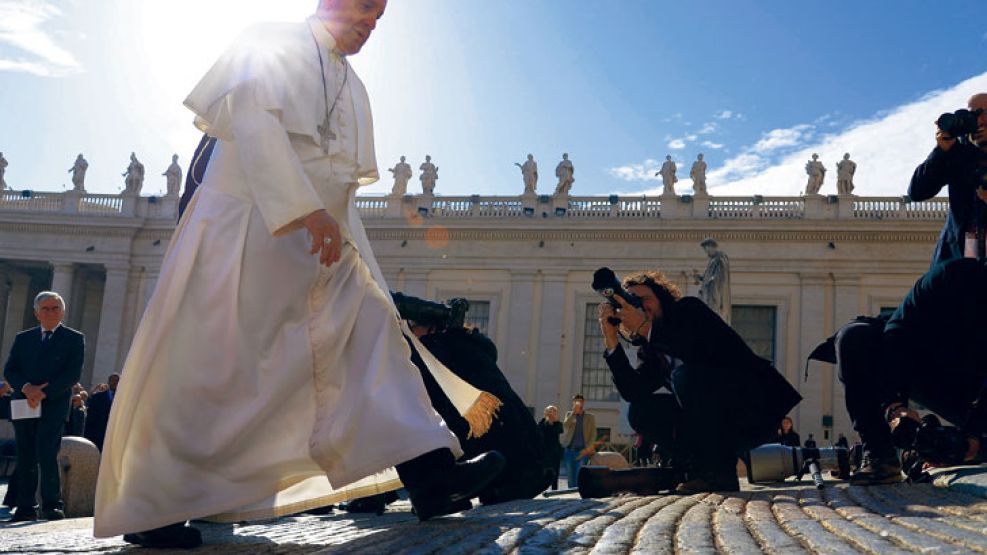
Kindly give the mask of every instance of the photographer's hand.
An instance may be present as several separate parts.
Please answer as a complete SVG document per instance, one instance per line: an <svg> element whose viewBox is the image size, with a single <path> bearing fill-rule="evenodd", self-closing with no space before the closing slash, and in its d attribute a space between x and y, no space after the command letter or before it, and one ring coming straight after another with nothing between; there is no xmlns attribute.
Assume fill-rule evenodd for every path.
<svg viewBox="0 0 987 555"><path fill-rule="evenodd" d="M956 138L938 128L938 125L937 128L935 137L936 139L937 147L944 152L948 152L956 142Z"/></svg>
<svg viewBox="0 0 987 555"><path fill-rule="evenodd" d="M616 312L617 317L621 319L623 327L634 335L647 337L649 333L651 323L648 317L643 311L628 304L622 297L615 295L614 297L621 306Z"/></svg>
<svg viewBox="0 0 987 555"><path fill-rule="evenodd" d="M608 319L612 317L618 317L613 308L609 302L603 302L598 305L598 320L603 334L605 349L609 351L613 350L618 344L618 336L619 332L617 326L610 323Z"/></svg>

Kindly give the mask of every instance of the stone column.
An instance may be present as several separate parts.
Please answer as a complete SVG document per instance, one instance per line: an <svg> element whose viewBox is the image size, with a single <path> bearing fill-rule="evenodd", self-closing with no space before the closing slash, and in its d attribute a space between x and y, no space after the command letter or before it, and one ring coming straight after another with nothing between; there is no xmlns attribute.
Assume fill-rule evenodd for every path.
<svg viewBox="0 0 987 555"><path fill-rule="evenodd" d="M831 280L827 274L801 274L800 279L799 320L800 334L799 361L804 362L810 353L826 335L826 331L832 327L827 325L826 302L826 289ZM798 387L804 400L797 406L798 418L797 430L804 440L811 432L819 443L823 440L822 425L824 385L832 382L826 379L832 375L832 369L823 370L824 363L812 362L809 371L809 376L806 381L800 372Z"/></svg>
<svg viewBox="0 0 987 555"><path fill-rule="evenodd" d="M508 328L507 339L502 351L502 369L511 385L521 396L528 405L534 404L534 375L535 371L534 358L530 356L533 348L534 336L532 331L538 310L534 302L534 289L536 272L525 270L511 272L510 296L508 306Z"/></svg>
<svg viewBox="0 0 987 555"><path fill-rule="evenodd" d="M542 282L537 330L532 330L536 348L535 355L535 369L534 398L528 398L529 402L533 402L535 407L543 407L548 404L559 402L561 384L568 382L570 388L578 387L578 383L573 385L568 377L571 373L571 369L563 368L561 363L562 353L566 347L563 329L565 313L566 289L566 271L548 271L542 273ZM563 396L568 392L562 391Z"/></svg>
<svg viewBox="0 0 987 555"><path fill-rule="evenodd" d="M24 319L25 309L30 302L29 295L30 279L28 275L15 271L8 273L11 284L5 316L3 344L0 353L5 360L15 337L24 327Z"/></svg>
<svg viewBox="0 0 987 555"><path fill-rule="evenodd" d="M833 334L841 327L857 316L864 313L861 305L860 286L861 279L859 275L835 275L834 280L834 316L833 329L827 333ZM849 418L845 403L845 391L843 385L840 381L836 367L831 367L832 377L830 381L833 389L832 402L833 427L834 441L839 433L843 433L852 441L852 424Z"/></svg>
<svg viewBox="0 0 987 555"><path fill-rule="evenodd" d="M6 317L9 297L11 289L8 272L4 269L0 269L0 346L3 342L3 338L6 328ZM6 352L0 353L0 357L6 358Z"/></svg>
<svg viewBox="0 0 987 555"><path fill-rule="evenodd" d="M109 375L120 370L118 356L121 350L121 346L123 314L127 293L130 270L128 265L107 265L98 335L96 339L96 347L93 374L92 378L94 383L104 382Z"/></svg>
<svg viewBox="0 0 987 555"><path fill-rule="evenodd" d="M63 296L67 304L72 303L72 287L75 269L75 264L70 262L51 262L53 269L53 275L50 290L58 293Z"/></svg>

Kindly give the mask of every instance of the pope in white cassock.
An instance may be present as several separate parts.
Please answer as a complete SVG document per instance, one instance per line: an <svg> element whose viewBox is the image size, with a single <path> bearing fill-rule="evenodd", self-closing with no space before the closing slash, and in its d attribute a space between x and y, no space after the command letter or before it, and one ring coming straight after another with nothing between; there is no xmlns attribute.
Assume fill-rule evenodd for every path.
<svg viewBox="0 0 987 555"><path fill-rule="evenodd" d="M195 125L217 141L204 176L173 236L155 289L128 354L107 431L96 494L95 536L125 535L125 540L147 546L195 546L202 537L184 521L208 517L225 522L276 516L406 486L419 519L459 511L500 471L504 458L493 452L463 463L453 462L462 453L457 441L430 404L353 200L357 189L378 180L370 108L366 90L345 57L360 51L383 12L387 0L321 0L316 14L303 23L259 25L247 30L207 73L184 102L195 114ZM478 435L484 432L500 402L460 381L419 346L418 351Z"/></svg>

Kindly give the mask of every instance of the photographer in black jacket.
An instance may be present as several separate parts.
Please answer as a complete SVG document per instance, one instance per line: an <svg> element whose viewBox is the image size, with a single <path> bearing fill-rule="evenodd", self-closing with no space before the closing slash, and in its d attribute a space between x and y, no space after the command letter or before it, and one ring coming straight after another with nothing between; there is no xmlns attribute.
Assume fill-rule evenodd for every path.
<svg viewBox="0 0 987 555"><path fill-rule="evenodd" d="M676 489L681 493L739 490L735 464L738 452L775 440L778 423L802 398L770 362L755 355L736 332L698 298L681 296L676 286L660 272L650 271L627 276L622 283L624 289L641 300L641 308L635 308L617 295L619 310L607 302L599 304L598 314L606 348L605 357L620 395L630 403L628 418L634 429L655 443L663 458L670 456L674 465L686 471L688 479ZM638 365L632 366L619 340L621 329L638 345ZM661 387L674 395L656 393ZM612 317L620 321L619 327L609 321Z"/></svg>
<svg viewBox="0 0 987 555"><path fill-rule="evenodd" d="M908 195L913 201L922 201L934 197L946 185L949 189L949 213L933 255L933 264L956 258L976 256L973 244L967 245L975 236L977 227L985 224L984 214L986 210L987 194L981 187L984 183L982 177L987 166L987 92L971 96L967 104L971 111L981 110L977 119L977 131L962 137L955 137L938 126L948 127L941 117L937 125L936 146L926 160L917 167L909 184Z"/></svg>
<svg viewBox="0 0 987 555"><path fill-rule="evenodd" d="M901 467L895 447L917 451L929 463L950 465L982 459L980 439L987 430L987 357L983 346L987 331L987 262L962 258L936 265L919 279L885 326L873 321L857 321L844 326L836 335L836 354L840 378L845 386L848 413L863 442L863 464L850 480L855 485L874 485L901 481ZM917 415L906 408L910 398L958 426L958 430L925 426L916 437L913 424L901 427L908 419L917 420ZM911 426L912 433L900 433Z"/></svg>

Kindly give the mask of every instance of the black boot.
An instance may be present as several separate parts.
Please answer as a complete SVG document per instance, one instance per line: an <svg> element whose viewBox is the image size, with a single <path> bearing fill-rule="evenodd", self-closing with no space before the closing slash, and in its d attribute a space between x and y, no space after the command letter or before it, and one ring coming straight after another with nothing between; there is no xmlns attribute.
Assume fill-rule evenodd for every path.
<svg viewBox="0 0 987 555"><path fill-rule="evenodd" d="M674 489L685 478L682 472L668 468L632 468L616 470L601 466L585 466L580 469L578 477L578 487L581 498L595 498L608 497L621 493L630 493L638 495L656 495L663 491Z"/></svg>
<svg viewBox="0 0 987 555"><path fill-rule="evenodd" d="M496 451L490 451L467 461L456 463L449 449L438 449L396 466L397 471L408 492L411 501L419 520L424 521L436 516L459 512L502 471L505 461L504 457Z"/></svg>
<svg viewBox="0 0 987 555"><path fill-rule="evenodd" d="M125 542L150 548L170 548L189 549L197 547L202 544L201 531L184 523L177 523L163 527L130 534L126 534L122 537Z"/></svg>

